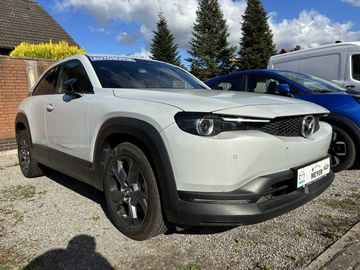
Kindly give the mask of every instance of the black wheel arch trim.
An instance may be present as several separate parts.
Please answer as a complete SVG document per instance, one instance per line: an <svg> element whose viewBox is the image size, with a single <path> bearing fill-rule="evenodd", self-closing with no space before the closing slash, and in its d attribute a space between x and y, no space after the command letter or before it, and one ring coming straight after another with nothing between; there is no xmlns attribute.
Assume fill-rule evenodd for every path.
<svg viewBox="0 0 360 270"><path fill-rule="evenodd" d="M346 117L340 114L334 113L330 113L329 115L321 119L323 120L323 121L336 126L340 128L344 129L344 131L348 132L350 137L353 138L357 149L360 149L360 129L353 121Z"/></svg>
<svg viewBox="0 0 360 270"><path fill-rule="evenodd" d="M29 123L26 115L25 114L25 113L20 112L16 114L15 123L15 131L17 135L17 125L20 123L24 125L26 130L28 130L28 131L30 138L31 147L33 146L32 143L32 139L30 129Z"/></svg>
<svg viewBox="0 0 360 270"><path fill-rule="evenodd" d="M119 134L119 136L129 136L136 139L143 144L147 151L145 154L150 155L150 161L155 168L155 172L157 180L163 210L167 220L172 220L179 206L178 203L179 201L174 174L168 153L164 142L158 130L153 126L147 122L135 118L125 117L116 117L108 119L104 122L99 131L96 140L93 159L94 172L93 185L98 189L103 190L103 180L105 166L103 150L108 138L113 135Z"/></svg>

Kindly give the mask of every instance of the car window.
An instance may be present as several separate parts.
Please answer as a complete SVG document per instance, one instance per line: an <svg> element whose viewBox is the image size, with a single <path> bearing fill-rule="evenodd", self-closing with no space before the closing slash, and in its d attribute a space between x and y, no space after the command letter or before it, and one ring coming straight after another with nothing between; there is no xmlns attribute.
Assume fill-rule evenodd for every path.
<svg viewBox="0 0 360 270"><path fill-rule="evenodd" d="M46 95L55 94L56 92L56 87L58 79L59 68L56 66L48 71L42 78L36 86L33 91L32 95Z"/></svg>
<svg viewBox="0 0 360 270"><path fill-rule="evenodd" d="M352 58L352 75L353 79L358 80L360 81L360 55L353 55Z"/></svg>
<svg viewBox="0 0 360 270"><path fill-rule="evenodd" d="M86 93L93 93L92 85L89 79L85 70L80 61L76 60L72 60L61 65L59 77L59 82L58 93L65 93L67 88L72 87L75 92Z"/></svg>
<svg viewBox="0 0 360 270"><path fill-rule="evenodd" d="M156 88L179 89L204 89L205 87L193 77L181 69L171 65L160 62L122 57L104 57L98 56L94 57L90 56L89 58L103 88Z"/></svg>
<svg viewBox="0 0 360 270"><path fill-rule="evenodd" d="M209 84L210 88L214 89L215 90L235 91L241 91L241 81L243 76L235 76L237 77L226 78L222 80L221 79L211 84Z"/></svg>
<svg viewBox="0 0 360 270"><path fill-rule="evenodd" d="M290 85L285 81L281 79L269 75L257 74L248 74L245 86L245 91L250 92L258 93L277 94L284 94L276 89L279 84L288 84L290 87L291 92L294 94L300 91L297 90L297 89Z"/></svg>
<svg viewBox="0 0 360 270"><path fill-rule="evenodd" d="M313 93L335 92L342 92L347 90L343 87L333 82L308 74L299 73L284 71L276 71L276 73L306 88Z"/></svg>

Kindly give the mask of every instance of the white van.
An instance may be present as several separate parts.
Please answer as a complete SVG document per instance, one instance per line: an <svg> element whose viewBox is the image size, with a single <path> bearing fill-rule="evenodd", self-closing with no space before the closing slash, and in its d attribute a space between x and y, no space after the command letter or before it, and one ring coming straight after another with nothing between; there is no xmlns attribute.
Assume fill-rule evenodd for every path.
<svg viewBox="0 0 360 270"><path fill-rule="evenodd" d="M268 66L269 69L275 69L288 70L296 72L306 73L326 79L336 82L350 89L359 90L360 92L360 41L358 42L350 42L338 43L322 46L315 48L301 50L273 56L269 59Z"/></svg>

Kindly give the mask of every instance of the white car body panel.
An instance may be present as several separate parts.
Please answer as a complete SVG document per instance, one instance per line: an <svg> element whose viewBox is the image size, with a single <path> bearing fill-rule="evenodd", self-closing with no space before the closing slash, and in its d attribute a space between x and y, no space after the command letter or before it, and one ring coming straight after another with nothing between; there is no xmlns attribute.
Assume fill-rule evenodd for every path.
<svg viewBox="0 0 360 270"><path fill-rule="evenodd" d="M221 192L228 192L236 189L244 185L250 181L260 176L283 171L290 168L295 168L304 164L326 156L329 148L331 137L331 126L321 121L321 129L315 134L308 138L277 137L275 140L272 135L258 131L247 131L225 132L213 137L207 138L200 137L185 133L174 124L168 127L161 133L167 146L171 150L169 154L172 162L178 189L186 191Z"/></svg>

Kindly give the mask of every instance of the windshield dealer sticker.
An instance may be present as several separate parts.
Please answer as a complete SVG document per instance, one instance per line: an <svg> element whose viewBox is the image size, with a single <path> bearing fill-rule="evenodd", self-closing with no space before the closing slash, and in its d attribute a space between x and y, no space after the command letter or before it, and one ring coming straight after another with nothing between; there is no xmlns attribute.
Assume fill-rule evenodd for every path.
<svg viewBox="0 0 360 270"><path fill-rule="evenodd" d="M135 59L125 57L109 56L89 56L90 60L93 61L103 61L105 60L110 61L121 61L136 62Z"/></svg>

